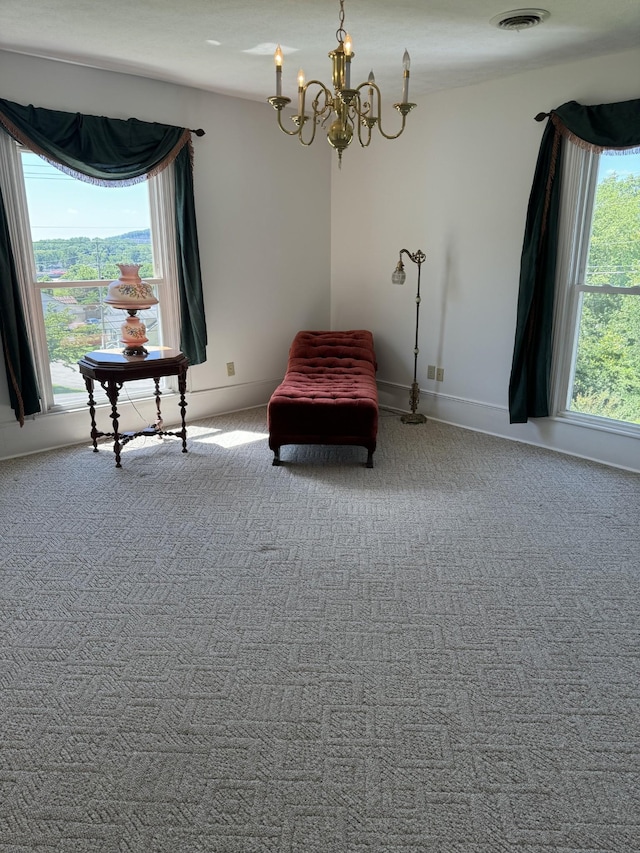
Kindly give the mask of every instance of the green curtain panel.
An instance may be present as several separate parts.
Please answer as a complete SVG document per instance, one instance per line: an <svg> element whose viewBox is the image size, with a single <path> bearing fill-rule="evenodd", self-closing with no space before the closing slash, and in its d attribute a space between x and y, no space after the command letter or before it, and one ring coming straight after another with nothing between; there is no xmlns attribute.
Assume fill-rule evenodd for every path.
<svg viewBox="0 0 640 853"><path fill-rule="evenodd" d="M191 163L191 146L184 146L177 156L174 169L175 180L176 230L178 279L181 319L181 349L192 365L202 363L206 360L207 336L203 300L194 203L193 174Z"/></svg>
<svg viewBox="0 0 640 853"><path fill-rule="evenodd" d="M522 252L516 328L509 394L510 423L526 423L529 418L548 417L550 408L550 397L553 309L555 293L556 260L558 245L558 216L561 190L560 163L562 147L567 141L596 151L629 150L640 148L640 99L587 107L572 100L547 114L535 117L539 120L548 118L542 140L529 201Z"/></svg>
<svg viewBox="0 0 640 853"><path fill-rule="evenodd" d="M131 184L156 174L173 162L175 166L177 252L178 258L178 281L181 309L181 348L193 366L205 361L207 339L193 189L193 156L190 129L130 119L124 120L62 112L17 104L0 98L0 125L8 134L58 167L81 179L100 184ZM34 413L33 403L25 404L37 397L35 370L15 369L32 361L17 284L7 228L0 229L0 309L13 317L2 324L3 344L10 387L12 370L18 383L15 393L24 407L24 414ZM5 326L15 329L13 334L5 334ZM20 410L14 406L18 419ZM4 207L0 215L5 220Z"/></svg>
<svg viewBox="0 0 640 853"><path fill-rule="evenodd" d="M0 189L0 327L8 384L10 403L21 426L23 426L25 417L33 415L40 411L40 397L32 355L26 336L26 325L9 237L9 233L1 187Z"/></svg>

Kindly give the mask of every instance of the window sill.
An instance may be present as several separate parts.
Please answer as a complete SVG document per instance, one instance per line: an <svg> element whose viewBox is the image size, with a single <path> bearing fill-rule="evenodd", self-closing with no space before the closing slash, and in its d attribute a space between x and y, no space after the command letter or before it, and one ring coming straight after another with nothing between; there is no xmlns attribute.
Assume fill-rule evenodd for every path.
<svg viewBox="0 0 640 853"><path fill-rule="evenodd" d="M604 433L633 438L640 439L640 425L622 421L618 421L593 415L583 414L567 411L562 411L553 416L552 420L582 427Z"/></svg>
<svg viewBox="0 0 640 853"><path fill-rule="evenodd" d="M47 412L37 415L38 419L44 415L54 415L67 414L87 411L88 405L88 397L86 392L70 395L65 404L52 405ZM128 404L133 405L147 401L155 401L155 391L151 388L137 394L128 395L123 386L118 399L118 407ZM95 410L110 408L111 404L107 398L101 394L100 398L95 399ZM178 392L171 387L161 388L161 400L172 399Z"/></svg>

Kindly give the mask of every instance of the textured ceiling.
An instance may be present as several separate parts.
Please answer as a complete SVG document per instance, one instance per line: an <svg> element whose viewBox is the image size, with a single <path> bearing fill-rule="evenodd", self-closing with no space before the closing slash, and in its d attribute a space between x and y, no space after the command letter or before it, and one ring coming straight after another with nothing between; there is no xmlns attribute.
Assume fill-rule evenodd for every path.
<svg viewBox="0 0 640 853"><path fill-rule="evenodd" d="M339 0L138 0L0 0L0 49L68 61L97 68L115 70L257 100L275 94L273 44L296 50L285 55L282 93L294 97L298 67L303 67L308 80L315 77L330 84L330 62L326 54L335 47L339 13ZM500 13L526 8L516 0L383 0L345 0L345 26L354 40L352 84L363 82L372 68L385 96L392 100L401 96L402 54L406 47L411 55L411 100L431 91L459 86L546 65L637 47L640 42L640 0L543 0L536 8L543 8L551 14L542 25L517 32L500 30L489 22Z"/></svg>

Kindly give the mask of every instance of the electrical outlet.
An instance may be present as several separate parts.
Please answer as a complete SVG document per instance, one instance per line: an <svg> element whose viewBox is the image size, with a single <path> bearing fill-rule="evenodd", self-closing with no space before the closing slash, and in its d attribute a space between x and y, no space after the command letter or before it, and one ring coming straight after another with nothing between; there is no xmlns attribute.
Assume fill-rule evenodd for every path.
<svg viewBox="0 0 640 853"><path fill-rule="evenodd" d="M444 368L440 367L439 366L436 370L436 381L442 382L444 379Z"/></svg>
<svg viewBox="0 0 640 853"><path fill-rule="evenodd" d="M427 378L430 380L435 380L436 376L436 366L434 365L428 365L427 372Z"/></svg>
<svg viewBox="0 0 640 853"><path fill-rule="evenodd" d="M235 369L234 362L228 362L226 365L227 371L227 375L230 377L235 375Z"/></svg>

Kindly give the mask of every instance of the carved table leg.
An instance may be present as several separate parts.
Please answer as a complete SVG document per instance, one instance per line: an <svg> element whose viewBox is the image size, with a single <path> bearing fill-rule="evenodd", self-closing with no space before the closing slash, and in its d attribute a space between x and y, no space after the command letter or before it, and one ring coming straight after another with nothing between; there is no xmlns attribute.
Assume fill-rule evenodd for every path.
<svg viewBox="0 0 640 853"><path fill-rule="evenodd" d="M93 452L98 452L97 441L97 427L95 417L95 402L93 392L94 384L93 379L85 375L85 383L88 394L88 404L90 412L91 422L91 437L93 445Z"/></svg>
<svg viewBox="0 0 640 853"><path fill-rule="evenodd" d="M105 383L101 383L111 404L111 418L113 423L114 443L114 450L117 469L122 467L120 459L121 452L121 448L119 428L119 414L117 408L118 396L123 383L109 380Z"/></svg>
<svg viewBox="0 0 640 853"><path fill-rule="evenodd" d="M155 399L156 409L157 415L155 425L155 429L158 431L162 430L163 424L161 413L161 404L160 400L161 396L160 385L160 380L159 376L154 378L155 388Z"/></svg>
<svg viewBox="0 0 640 853"><path fill-rule="evenodd" d="M180 396L180 407L182 430L181 428L182 446L182 452L187 454L187 436L185 416L187 403L185 402L186 384L186 370L179 372L178 379L178 385Z"/></svg>

